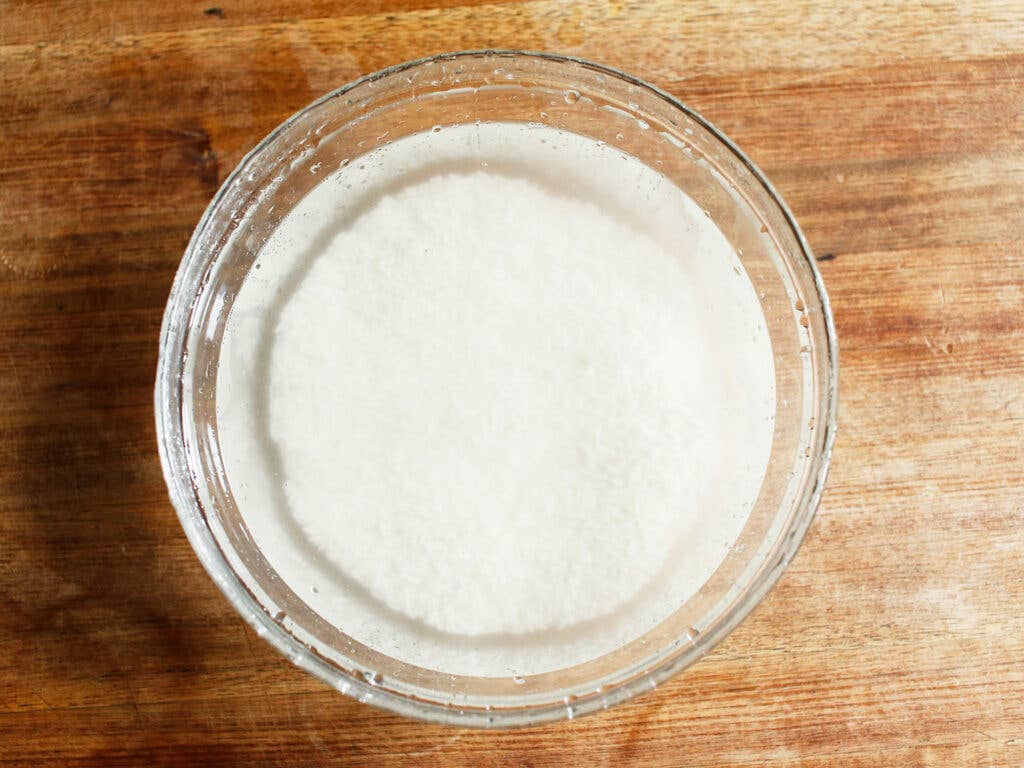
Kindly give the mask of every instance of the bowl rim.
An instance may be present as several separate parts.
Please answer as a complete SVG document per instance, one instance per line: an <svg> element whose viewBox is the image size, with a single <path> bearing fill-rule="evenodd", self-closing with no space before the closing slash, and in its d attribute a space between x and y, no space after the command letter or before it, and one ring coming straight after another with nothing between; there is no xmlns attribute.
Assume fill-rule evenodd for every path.
<svg viewBox="0 0 1024 768"><path fill-rule="evenodd" d="M787 204L759 167L731 140L704 117L665 90L621 70L575 56L528 50L489 48L442 53L403 62L363 76L325 94L291 115L245 154L220 187L202 215L187 246L173 282L161 326L154 403L158 447L165 484L182 526L199 560L234 608L262 638L295 664L335 688L377 708L432 723L485 728L519 727L568 719L617 705L657 686L700 659L734 630L761 602L798 551L819 505L832 459L838 419L838 344L830 302L819 268L804 235ZM328 102L360 86L427 64L481 56L543 59L560 65L573 64L647 90L698 124L735 157L761 186L788 224L812 276L813 287L821 306L828 374L818 402L824 401L824 439L812 458L816 466L807 477L810 489L794 508L794 517L780 558L757 574L742 596L691 644L667 653L643 674L624 677L608 691L566 702L490 710L462 709L393 692L332 665L274 622L249 589L235 573L208 526L188 467L182 415L185 354L191 314L203 286L202 275L208 265L198 244L227 193L250 162L303 117Z"/></svg>

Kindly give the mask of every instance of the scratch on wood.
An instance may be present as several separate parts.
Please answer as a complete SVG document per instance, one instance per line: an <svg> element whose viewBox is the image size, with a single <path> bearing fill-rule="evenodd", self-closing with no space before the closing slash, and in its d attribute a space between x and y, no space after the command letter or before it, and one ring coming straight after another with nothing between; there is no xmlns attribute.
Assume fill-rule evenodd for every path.
<svg viewBox="0 0 1024 768"><path fill-rule="evenodd" d="M411 758L425 756L436 752L446 747L450 746L461 739L464 735L460 733L454 735L445 741L426 750L403 753L403 756Z"/></svg>
<svg viewBox="0 0 1024 768"><path fill-rule="evenodd" d="M969 727L969 730L982 736L991 741L998 743L998 739L987 733L977 728L973 727Z"/></svg>

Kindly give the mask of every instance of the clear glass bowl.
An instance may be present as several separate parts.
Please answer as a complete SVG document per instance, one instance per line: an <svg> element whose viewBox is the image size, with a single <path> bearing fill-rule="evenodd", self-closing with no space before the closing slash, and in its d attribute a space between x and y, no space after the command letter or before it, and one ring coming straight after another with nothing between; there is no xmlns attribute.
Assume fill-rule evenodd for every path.
<svg viewBox="0 0 1024 768"><path fill-rule="evenodd" d="M758 168L711 124L665 92L621 72L571 57L515 51L477 51L442 55L389 68L339 88L291 117L244 158L211 202L191 239L171 291L162 329L155 397L159 449L170 496L198 558L240 614L272 645L299 666L350 696L387 710L430 721L481 727L511 727L569 718L614 705L652 688L699 659L727 635L763 598L795 554L818 504L830 459L836 425L837 346L828 300L812 254L790 211ZM737 249L761 302L773 349L777 395L775 430L767 477L741 536L709 581L669 618L642 637L602 657L569 668L524 678L459 677L402 663L357 642L315 613L273 570L250 535L232 497L220 457L216 411L216 379L221 341L232 302L271 232L322 176L309 172L316 163L330 168L373 149L377 144L446 125L478 121L540 122L614 145L662 172L703 208Z"/></svg>

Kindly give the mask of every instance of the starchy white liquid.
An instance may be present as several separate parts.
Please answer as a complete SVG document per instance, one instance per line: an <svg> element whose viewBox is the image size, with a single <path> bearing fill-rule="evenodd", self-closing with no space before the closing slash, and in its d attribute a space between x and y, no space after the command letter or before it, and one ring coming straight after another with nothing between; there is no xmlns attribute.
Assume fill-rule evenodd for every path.
<svg viewBox="0 0 1024 768"><path fill-rule="evenodd" d="M271 565L314 610L358 641L402 661L455 674L498 676L535 674L587 661L630 641L669 616L702 586L740 534L761 486L773 436L775 381L770 344L757 297L731 245L695 203L656 171L599 142L549 128L500 123L445 128L396 141L331 173L282 221L235 300L223 342L216 398L223 463L242 516Z"/></svg>

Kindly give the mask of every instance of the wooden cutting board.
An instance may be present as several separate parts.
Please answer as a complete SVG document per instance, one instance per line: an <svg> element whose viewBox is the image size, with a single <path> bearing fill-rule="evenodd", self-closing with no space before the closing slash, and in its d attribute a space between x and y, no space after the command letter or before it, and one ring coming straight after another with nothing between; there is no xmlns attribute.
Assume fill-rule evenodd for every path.
<svg viewBox="0 0 1024 768"><path fill-rule="evenodd" d="M474 2L466 0L111 3L98 0L0 1L0 763L6 766L745 766L1024 766L1024 6L1015 1L830 7L776 0L752 6L701 2ZM439 51L496 46L567 52L625 69L670 91L718 125L761 165L793 208L818 256L834 307L842 353L840 433L827 495L800 553L769 599L724 643L689 672L627 706L569 723L509 733L468 732L410 722L351 701L290 666L244 625L200 568L165 496L156 450L151 405L159 323L170 283L190 232L221 181L246 151L289 114L328 90L382 66Z"/></svg>

